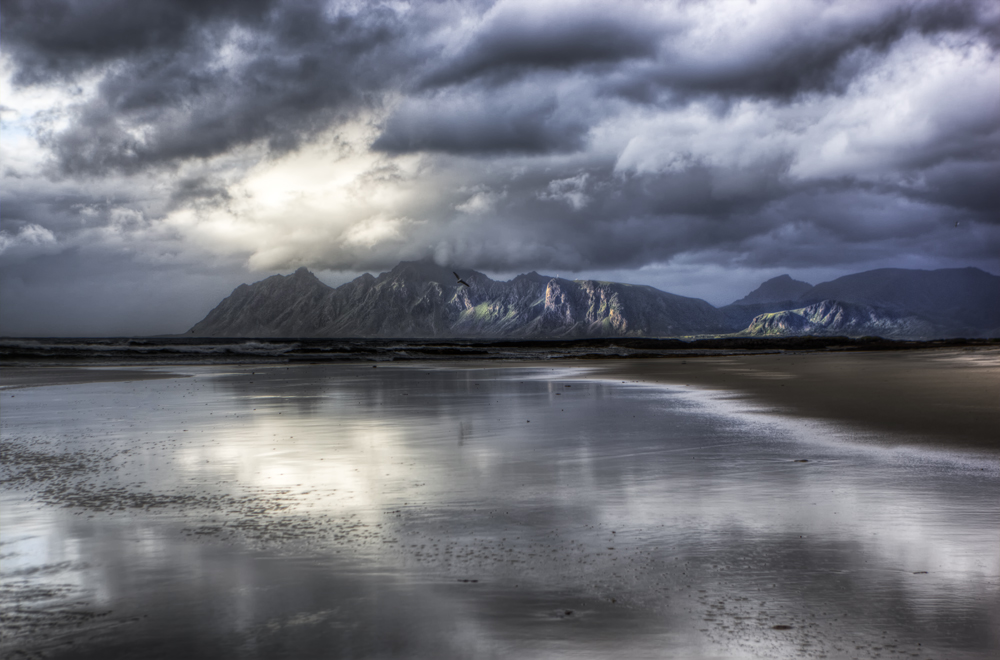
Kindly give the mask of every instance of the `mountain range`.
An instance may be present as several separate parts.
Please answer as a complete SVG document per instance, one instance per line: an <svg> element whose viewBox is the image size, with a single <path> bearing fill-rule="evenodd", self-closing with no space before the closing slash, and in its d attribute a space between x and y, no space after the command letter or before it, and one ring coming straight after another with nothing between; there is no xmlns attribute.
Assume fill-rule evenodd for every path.
<svg viewBox="0 0 1000 660"><path fill-rule="evenodd" d="M840 335L914 339L1000 336L1000 278L975 268L933 270L879 269L850 275L814 286L785 275L769 280L742 299L718 309L704 300L676 295L647 286L588 280L567 280L531 272L500 282L476 271L462 271L462 278L469 286L458 283L452 271L429 261L403 262L377 277L367 274L333 289L303 267L288 276L275 275L250 285L241 285L189 331L186 336L223 337L251 337L509 338L518 339L606 337L642 337Z"/></svg>

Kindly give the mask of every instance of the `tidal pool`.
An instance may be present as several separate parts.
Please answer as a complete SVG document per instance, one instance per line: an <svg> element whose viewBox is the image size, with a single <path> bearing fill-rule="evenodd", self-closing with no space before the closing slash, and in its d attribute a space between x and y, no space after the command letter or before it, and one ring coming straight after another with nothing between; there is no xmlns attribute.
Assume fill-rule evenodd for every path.
<svg viewBox="0 0 1000 660"><path fill-rule="evenodd" d="M881 448L865 432L768 415L723 394L584 379L580 370L547 366L470 368L437 364L184 367L187 378L65 385L2 391L3 487L1 505L2 653L61 658L800 658L995 658L1000 651L1000 462L995 457Z"/></svg>

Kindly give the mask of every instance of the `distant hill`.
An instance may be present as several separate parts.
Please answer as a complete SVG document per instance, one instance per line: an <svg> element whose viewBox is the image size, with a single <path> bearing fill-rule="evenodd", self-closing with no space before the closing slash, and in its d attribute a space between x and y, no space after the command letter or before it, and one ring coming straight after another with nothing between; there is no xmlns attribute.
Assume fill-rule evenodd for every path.
<svg viewBox="0 0 1000 660"><path fill-rule="evenodd" d="M885 338L904 338L933 336L936 330L931 324L913 316L903 316L889 310L828 300L800 308L758 315L741 334L756 336L819 335L850 336L879 336Z"/></svg>
<svg viewBox="0 0 1000 660"><path fill-rule="evenodd" d="M766 281L753 291L743 298L729 305L720 308L728 323L732 328L740 330L747 329L757 316L774 312L778 312L796 307L795 301L803 294L813 288L811 284L793 279L788 275L782 275Z"/></svg>
<svg viewBox="0 0 1000 660"><path fill-rule="evenodd" d="M250 285L241 285L189 331L188 336L225 337L261 337L506 338L659 337L706 335L772 336L817 335L878 336L911 339L1000 336L1000 278L973 268L930 271L883 269L850 275L814 286L783 276L769 280L738 302L717 309L705 301L664 292L648 286L547 277L531 271L503 283L476 271L462 270L461 275L470 287L459 284L451 271L428 261L404 262L376 277L366 274L337 288L327 286L303 267L289 276L276 275Z"/></svg>
<svg viewBox="0 0 1000 660"><path fill-rule="evenodd" d="M741 300L720 309L732 326L743 326L739 334L752 336L806 334L841 334L851 336L876 336L919 339L941 337L1000 337L1000 278L975 268L933 270L880 269L849 275L810 287L787 276L772 279ZM775 300L797 290L802 290L797 298L786 300Z"/></svg>
<svg viewBox="0 0 1000 660"><path fill-rule="evenodd" d="M953 336L982 336L983 332L995 334L1000 327L1000 278L976 268L930 270L880 269L845 276L816 286L803 294L797 301L807 304L828 300L879 307L896 313L918 317L939 328L942 333Z"/></svg>
<svg viewBox="0 0 1000 660"><path fill-rule="evenodd" d="M762 283L759 287L743 298L731 304L735 305L749 305L788 302L796 300L814 287L806 282L795 280L786 274L773 278Z"/></svg>

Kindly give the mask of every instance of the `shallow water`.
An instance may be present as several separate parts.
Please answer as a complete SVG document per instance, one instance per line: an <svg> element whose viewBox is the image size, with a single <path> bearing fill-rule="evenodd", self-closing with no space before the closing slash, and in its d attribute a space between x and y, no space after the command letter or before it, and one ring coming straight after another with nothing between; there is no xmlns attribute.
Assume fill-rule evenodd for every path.
<svg viewBox="0 0 1000 660"><path fill-rule="evenodd" d="M3 392L2 426L4 485L2 501L3 652L40 651L49 657L604 658L743 658L824 657L993 658L1000 650L1000 465L995 459L919 451L876 449L856 432L771 416L719 394L581 379L578 371L545 367L460 369L437 364L400 366L192 367L193 378L48 387Z"/></svg>

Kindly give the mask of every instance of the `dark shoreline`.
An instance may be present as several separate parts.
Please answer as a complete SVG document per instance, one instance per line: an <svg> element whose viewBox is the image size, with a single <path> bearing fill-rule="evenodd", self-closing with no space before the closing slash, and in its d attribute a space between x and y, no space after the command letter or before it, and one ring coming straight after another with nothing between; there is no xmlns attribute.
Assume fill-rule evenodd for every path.
<svg viewBox="0 0 1000 660"><path fill-rule="evenodd" d="M877 337L803 336L769 338L739 337L705 338L686 340L671 338L595 338L564 340L406 339L156 338L0 338L0 364L7 366L22 365L94 365L259 363L384 362L430 360L495 360L512 361L686 357L795 352L857 352L998 347L1000 339L978 339L894 340Z"/></svg>

